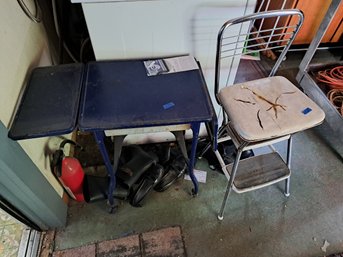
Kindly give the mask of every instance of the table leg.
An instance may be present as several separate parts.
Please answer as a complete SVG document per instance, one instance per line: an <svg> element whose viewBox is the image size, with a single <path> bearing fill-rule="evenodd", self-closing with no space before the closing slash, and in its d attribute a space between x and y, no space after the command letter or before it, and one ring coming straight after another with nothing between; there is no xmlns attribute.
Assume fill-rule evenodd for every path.
<svg viewBox="0 0 343 257"><path fill-rule="evenodd" d="M94 134L95 139L98 145L106 167L106 169L110 178L110 180L108 190L108 202L110 206L110 210L108 210L112 213L113 212L115 207L115 203L113 197L113 193L115 189L116 183L116 179L115 174L117 167L118 163L118 159L116 166L112 166L104 141L105 135L103 131L95 131ZM121 146L120 149L121 151ZM120 157L120 152L119 155Z"/></svg>
<svg viewBox="0 0 343 257"><path fill-rule="evenodd" d="M119 136L115 136L113 137L114 149L114 154L113 167L114 179L112 188L110 184L109 189L109 196L112 200L113 198L113 193L115 189L116 185L116 180L115 175L118 168L119 160L121 154L123 142L126 135L123 135Z"/></svg>
<svg viewBox="0 0 343 257"><path fill-rule="evenodd" d="M193 183L194 187L192 190L192 195L197 195L198 193L198 182L195 176L193 171L194 167L196 151L198 140L199 133L200 129L200 122L193 122L195 123L191 123L191 128L193 133L192 142L192 143L190 158L188 166L189 164L189 175Z"/></svg>
<svg viewBox="0 0 343 257"><path fill-rule="evenodd" d="M187 151L187 149L185 141L184 131L172 131L172 132L174 135L177 141L183 156L188 164L189 161Z"/></svg>

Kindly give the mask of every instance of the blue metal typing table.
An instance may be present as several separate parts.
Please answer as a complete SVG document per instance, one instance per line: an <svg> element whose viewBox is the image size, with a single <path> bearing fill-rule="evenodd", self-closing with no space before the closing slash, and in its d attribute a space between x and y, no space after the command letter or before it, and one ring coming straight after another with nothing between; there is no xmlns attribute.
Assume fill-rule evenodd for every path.
<svg viewBox="0 0 343 257"><path fill-rule="evenodd" d="M62 70L65 65L51 67L43 80L28 84L13 123L9 132L9 137L16 140L37 137L56 135L70 132L75 128L93 133L102 155L110 178L108 195L112 196L116 184L115 175L123 141L125 136L130 133L130 129L158 127L156 128L173 127L184 124L190 124L193 133L192 146L188 164L188 171L194 186L193 193L198 194L198 183L193 173L197 141L201 123L205 123L208 133L215 136L217 128L217 122L216 117L201 70L197 69L179 72L148 76L142 60L115 61L92 62L85 65L71 65L67 77L74 73L73 79L63 80L57 76L52 79L53 68ZM105 131L124 130L124 132L116 135L113 140L115 145L114 162L112 166L104 141ZM53 116L62 116L61 120L70 121L57 123ZM174 133L180 145L182 133ZM114 207L113 197L109 197L110 207ZM64 103L53 99L68 99ZM46 84L48 78L55 83ZM73 96L68 95L69 91L74 92ZM39 92L44 88L44 96ZM69 84L72 88L66 93ZM36 125L45 124L44 128ZM78 112L78 119L74 114ZM35 111L39 110L39 116ZM33 76L38 72L33 72ZM183 152L185 156L185 146Z"/></svg>

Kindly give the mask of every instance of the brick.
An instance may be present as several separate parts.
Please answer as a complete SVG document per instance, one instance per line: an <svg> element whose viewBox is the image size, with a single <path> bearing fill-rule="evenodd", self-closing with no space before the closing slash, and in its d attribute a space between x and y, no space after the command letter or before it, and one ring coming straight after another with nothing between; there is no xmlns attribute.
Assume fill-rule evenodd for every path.
<svg viewBox="0 0 343 257"><path fill-rule="evenodd" d="M141 257L140 244L138 235L132 235L134 236L130 236L113 240L100 242L98 245L97 256L98 257L118 257L116 256L125 257Z"/></svg>
<svg viewBox="0 0 343 257"><path fill-rule="evenodd" d="M95 257L95 246L93 243L92 245L88 245L77 248L68 249L54 252L52 256L55 257Z"/></svg>
<svg viewBox="0 0 343 257"><path fill-rule="evenodd" d="M145 233L142 234L142 245L143 257L186 257L185 249L182 237L180 227L170 227L168 228L162 229Z"/></svg>

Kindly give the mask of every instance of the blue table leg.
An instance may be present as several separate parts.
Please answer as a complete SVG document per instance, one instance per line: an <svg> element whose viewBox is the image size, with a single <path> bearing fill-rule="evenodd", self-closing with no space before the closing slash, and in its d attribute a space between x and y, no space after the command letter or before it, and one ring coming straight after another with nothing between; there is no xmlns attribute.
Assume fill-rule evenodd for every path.
<svg viewBox="0 0 343 257"><path fill-rule="evenodd" d="M189 175L193 183L194 187L193 191L192 189L192 194L195 195L197 195L198 191L198 182L195 176L193 171L194 167L196 151L198 140L199 133L200 129L200 122L193 122L195 123L191 123L191 127L193 134L191 151L189 163Z"/></svg>
<svg viewBox="0 0 343 257"><path fill-rule="evenodd" d="M108 202L110 206L110 212L113 212L116 206L114 201L113 194L116 184L116 179L115 174L117 167L118 163L118 159L116 165L112 166L104 141L105 135L103 131L96 131L95 133L94 131L94 136L99 147L99 149L103 158L110 180L108 190ZM119 155L120 157L120 152Z"/></svg>

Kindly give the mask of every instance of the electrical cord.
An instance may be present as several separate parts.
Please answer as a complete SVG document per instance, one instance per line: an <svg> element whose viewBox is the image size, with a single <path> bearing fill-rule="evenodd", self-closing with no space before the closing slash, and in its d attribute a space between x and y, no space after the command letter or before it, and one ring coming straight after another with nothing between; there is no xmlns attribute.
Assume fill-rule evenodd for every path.
<svg viewBox="0 0 343 257"><path fill-rule="evenodd" d="M339 89L343 90L343 66L337 66L333 68L321 71L318 72L317 76L317 80L324 83L330 87L332 89Z"/></svg>
<svg viewBox="0 0 343 257"><path fill-rule="evenodd" d="M90 42L90 38L89 37L85 39L82 43L80 50L80 62L83 62L83 58L85 45L89 42Z"/></svg>
<svg viewBox="0 0 343 257"><path fill-rule="evenodd" d="M17 1L21 8L28 18L32 20L32 21L36 23L40 23L41 21L41 12L39 6L37 2L37 0L33 0L34 2L35 10L35 14L32 14L32 13L24 2L23 0L17 0Z"/></svg>
<svg viewBox="0 0 343 257"><path fill-rule="evenodd" d="M57 11L56 0L52 0L52 3L53 17L56 33L61 42L61 43L63 47L66 51L67 53L74 62L77 63L79 62L71 52L69 48L66 43L62 40L60 39L62 38L61 36L59 24L58 20Z"/></svg>
<svg viewBox="0 0 343 257"><path fill-rule="evenodd" d="M342 116L343 116L343 90L337 89L331 89L327 94L327 96L330 101Z"/></svg>
<svg viewBox="0 0 343 257"><path fill-rule="evenodd" d="M316 77L317 81L321 82L330 87L330 89L327 94L327 97L332 104L338 111L343 117L343 66L336 66L336 67L318 72Z"/></svg>

